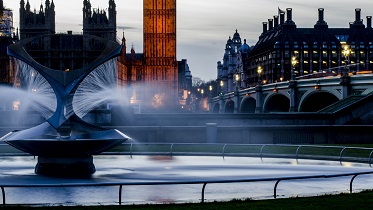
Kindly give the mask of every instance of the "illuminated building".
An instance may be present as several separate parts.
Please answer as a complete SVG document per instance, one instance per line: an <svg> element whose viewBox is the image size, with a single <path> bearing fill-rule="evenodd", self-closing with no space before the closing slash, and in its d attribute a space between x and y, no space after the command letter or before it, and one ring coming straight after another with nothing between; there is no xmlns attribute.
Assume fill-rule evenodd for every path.
<svg viewBox="0 0 373 210"><path fill-rule="evenodd" d="M330 28L324 18L324 9L319 7L318 12L319 17L313 28L298 28L292 17L292 8L286 9L286 21L285 18L285 11L279 10L279 14L268 20L268 22L263 22L263 31L249 56L249 64L247 69L246 78L248 78L248 87L256 85L258 81L256 69L260 66L263 68L262 76L262 80L270 83L290 80L292 77L297 78L305 78L325 76L336 76L341 74L346 62L347 62L349 67L349 72L365 72L372 69L373 59L373 40L372 17L367 15L367 25L365 26L361 17L361 9L355 9L355 21L351 22L349 28ZM351 53L347 61L345 59L341 52L344 45L348 45L351 49ZM296 58L296 63L292 67L292 58Z"/></svg>
<svg viewBox="0 0 373 210"><path fill-rule="evenodd" d="M120 59L119 70L121 76L119 79L123 84L131 86L131 101L135 103L141 103L143 110L168 111L178 107L179 103L178 100L180 99L178 87L178 63L176 57L176 0L144 0L143 5L143 10L144 20L143 24L144 32L144 47L143 54L136 54L133 46L131 49L131 53L126 55L126 41L124 36L122 42L124 51Z"/></svg>
<svg viewBox="0 0 373 210"><path fill-rule="evenodd" d="M12 10L3 7L3 0L0 0L0 84L3 84L12 85L16 82L14 81L15 75L15 68L13 64L14 63L14 59L10 58L7 54L7 46L11 44L16 40L16 36L13 33L13 15Z"/></svg>

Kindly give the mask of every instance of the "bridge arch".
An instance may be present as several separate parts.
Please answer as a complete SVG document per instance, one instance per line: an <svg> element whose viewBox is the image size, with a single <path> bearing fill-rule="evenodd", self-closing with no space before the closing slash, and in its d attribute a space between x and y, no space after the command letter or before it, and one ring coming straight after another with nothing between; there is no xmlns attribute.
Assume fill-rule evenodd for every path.
<svg viewBox="0 0 373 210"><path fill-rule="evenodd" d="M255 113L256 105L256 99L251 97L246 97L242 100L240 108L240 113Z"/></svg>
<svg viewBox="0 0 373 210"><path fill-rule="evenodd" d="M234 113L234 102L233 100L229 100L225 103L224 112L225 113Z"/></svg>
<svg viewBox="0 0 373 210"><path fill-rule="evenodd" d="M299 107L299 111L302 112L316 112L340 100L339 99L339 98L333 94L327 91L314 91L304 98Z"/></svg>
<svg viewBox="0 0 373 210"><path fill-rule="evenodd" d="M290 106L290 99L286 96L282 94L276 93L269 96L264 105L264 112L289 112Z"/></svg>

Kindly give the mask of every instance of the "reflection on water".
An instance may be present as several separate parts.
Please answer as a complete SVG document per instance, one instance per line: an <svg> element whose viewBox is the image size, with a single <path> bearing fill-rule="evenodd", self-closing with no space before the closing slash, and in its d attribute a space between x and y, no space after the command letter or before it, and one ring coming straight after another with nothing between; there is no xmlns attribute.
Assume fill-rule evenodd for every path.
<svg viewBox="0 0 373 210"><path fill-rule="evenodd" d="M14 183L67 183L132 182L144 182L186 180L217 179L248 178L299 175L314 175L322 173L341 173L347 171L354 171L371 170L367 164L361 164L349 163L342 166L338 162L326 161L302 160L296 161L292 159L267 159L239 157L203 157L133 156L133 160L128 156L96 156L94 160L97 171L90 179L72 179L45 177L34 174L34 167L37 161L34 157L0 157L0 174L2 178L0 182ZM118 204L119 185L108 187L75 187L53 188L5 188L7 204L84 205L101 205ZM169 185L149 186L145 185L131 186L123 186L122 202L125 204L154 203L200 202L201 196L202 184L192 184L188 185ZM204 197L209 201L253 198L251 199L269 199L273 197L274 180L269 182L236 183L224 184L207 184ZM331 179L317 179L290 181L281 181L278 187L278 197L305 196L338 192L348 192L351 176ZM373 188L373 183L366 180L372 180L373 175L361 175L356 178L353 184L354 190Z"/></svg>

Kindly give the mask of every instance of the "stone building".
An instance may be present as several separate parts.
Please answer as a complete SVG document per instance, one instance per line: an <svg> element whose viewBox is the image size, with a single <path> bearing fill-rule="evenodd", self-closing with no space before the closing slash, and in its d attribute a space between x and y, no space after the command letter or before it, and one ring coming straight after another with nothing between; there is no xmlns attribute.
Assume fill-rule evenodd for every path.
<svg viewBox="0 0 373 210"><path fill-rule="evenodd" d="M126 45L125 38L123 38L122 43L124 51L119 59L119 64L120 79L121 83L130 85L131 102L141 104L143 111L168 111L180 108L180 97L178 87L178 63L176 57L176 0L143 0L143 10L144 20L143 24L144 32L144 45L143 54L137 54L132 46L130 55L125 53Z"/></svg>
<svg viewBox="0 0 373 210"><path fill-rule="evenodd" d="M259 75L263 83L272 83L291 79L293 77L304 78L336 75L341 74L346 63L350 72L363 72L372 68L373 60L373 46L372 25L371 16L367 16L367 25L365 26L361 17L361 9L355 9L355 21L351 22L348 28L330 28L324 18L324 8L318 8L318 19L313 28L298 28L293 19L291 8L287 8L286 11L279 11L279 15L275 16L267 22L263 22L263 31L249 56L249 63L246 78L247 76L249 86L257 85ZM347 58L343 56L342 51L345 46L349 47L352 51ZM258 75L258 69L259 65L262 69L262 74ZM292 66L292 58L294 61Z"/></svg>
<svg viewBox="0 0 373 210"><path fill-rule="evenodd" d="M218 81L218 85L217 90L218 89L223 93L234 91L236 87L239 88L246 86L246 81L245 74L247 67L247 61L249 53L251 49L247 43L245 38L243 45L240 35L237 29L233 36L228 38L225 48L225 50L222 63L220 60L217 64Z"/></svg>
<svg viewBox="0 0 373 210"><path fill-rule="evenodd" d="M39 12L35 11L37 10L32 11L30 4L28 0L26 4L24 0L20 0L20 7L19 11L20 17L20 26L19 30L20 34L20 40L25 40L23 39L44 35L51 34L55 34L55 6L53 0L51 2L48 0L45 1L45 7L41 3Z"/></svg>
<svg viewBox="0 0 373 210"><path fill-rule="evenodd" d="M56 70L63 70L67 71L79 69L95 60L102 52L105 47L102 43L94 42L91 37L95 36L114 41L116 41L116 8L114 0L109 0L108 15L105 10L93 9L92 8L89 0L84 0L83 5L83 34L73 34L71 30L64 34L56 34L55 27L55 6L53 1L45 0L45 7L41 3L39 11L31 11L29 1L25 4L24 0L20 1L20 41L33 37L40 37L25 46L28 53L38 62L43 65Z"/></svg>
<svg viewBox="0 0 373 210"><path fill-rule="evenodd" d="M15 60L7 55L7 46L14 43L17 38L13 31L13 13L11 9L5 8L3 4L3 0L0 0L0 85L13 85L15 82L15 77L16 69L14 64Z"/></svg>
<svg viewBox="0 0 373 210"><path fill-rule="evenodd" d="M116 4L114 0L109 0L109 6L106 14L106 10L97 8L98 9L93 9L89 0L84 0L83 5L83 34L96 36L115 41L117 40L116 37L117 36L116 31L117 24L116 23Z"/></svg>

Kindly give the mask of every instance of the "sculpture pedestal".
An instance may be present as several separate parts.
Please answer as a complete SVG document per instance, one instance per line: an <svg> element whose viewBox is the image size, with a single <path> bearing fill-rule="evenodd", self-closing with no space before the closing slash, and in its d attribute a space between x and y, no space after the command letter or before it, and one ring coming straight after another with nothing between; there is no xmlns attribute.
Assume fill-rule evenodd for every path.
<svg viewBox="0 0 373 210"><path fill-rule="evenodd" d="M96 171L95 167L93 163L93 156L87 156L85 157L38 157L38 162L35 168L35 173L40 175L65 176L88 176L92 175Z"/></svg>

